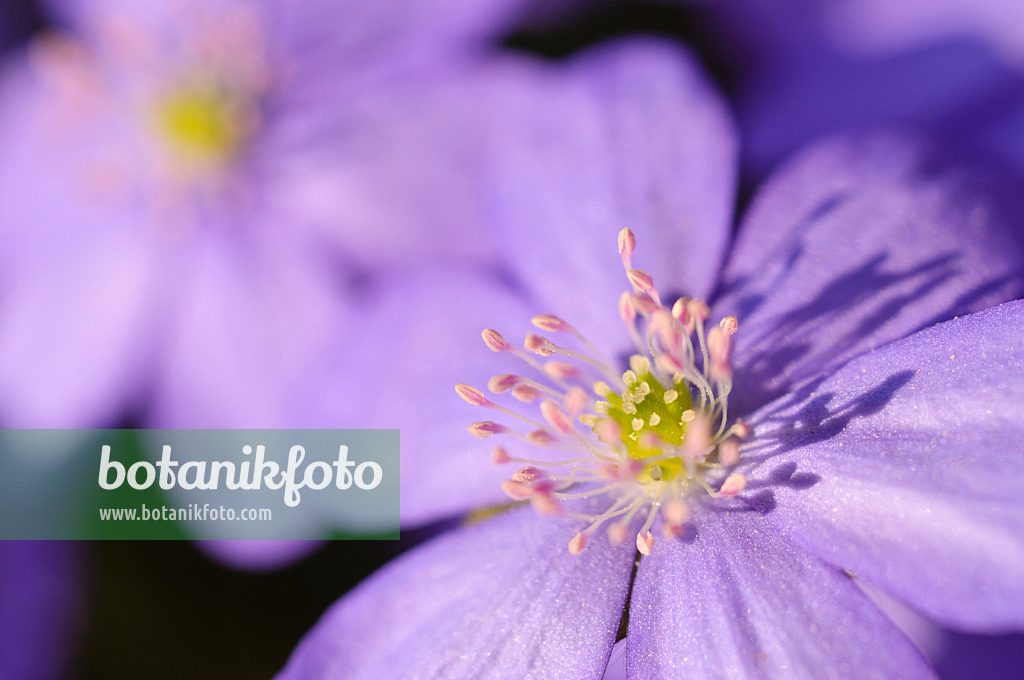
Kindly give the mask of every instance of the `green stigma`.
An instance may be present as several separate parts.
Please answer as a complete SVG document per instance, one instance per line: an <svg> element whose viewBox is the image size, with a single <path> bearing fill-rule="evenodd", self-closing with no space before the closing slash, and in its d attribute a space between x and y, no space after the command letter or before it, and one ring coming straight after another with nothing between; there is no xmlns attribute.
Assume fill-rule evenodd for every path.
<svg viewBox="0 0 1024 680"><path fill-rule="evenodd" d="M594 389L605 401L598 404L597 410L618 425L619 437L630 458L641 461L656 457L660 459L647 466L641 476L667 481L684 472L684 464L679 457L664 457L666 447L678 448L682 445L688 422L693 419L692 399L687 385L681 376L677 376L671 388L667 388L651 373L649 361L638 355L631 359L632 369L623 374L624 391L616 393L600 382Z"/></svg>
<svg viewBox="0 0 1024 680"><path fill-rule="evenodd" d="M199 84L178 89L165 98L157 107L157 123L162 136L175 152L187 160L200 161L215 161L223 159L235 152L247 136L242 110L237 101L220 87L209 84Z"/></svg>

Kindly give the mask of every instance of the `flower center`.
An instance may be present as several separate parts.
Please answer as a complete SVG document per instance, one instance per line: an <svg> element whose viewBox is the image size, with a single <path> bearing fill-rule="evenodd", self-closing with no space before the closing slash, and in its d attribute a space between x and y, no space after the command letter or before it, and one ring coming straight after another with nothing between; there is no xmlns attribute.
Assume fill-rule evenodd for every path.
<svg viewBox="0 0 1024 680"><path fill-rule="evenodd" d="M569 451L569 457L543 456L536 460L512 456L504 447L495 447L491 457L496 464L519 463L523 466L501 488L515 501L529 501L541 513L564 515L590 523L569 542L569 550L576 555L583 550L590 535L605 525L612 543L624 541L634 520L645 517L635 539L639 552L649 555L655 542L651 529L660 514L662 532L667 538L681 535L690 515L688 499L696 491L714 498L733 497L746 487L744 475L727 473L740 459L740 441L749 431L741 420L728 425L728 397L732 386L731 337L739 328L733 315L705 331L711 312L703 301L683 297L665 308L649 273L631 268L636 239L628 228L619 233L619 253L633 289L620 297L619 311L638 351L629 359L629 369L619 374L602 354L571 325L554 315L538 315L531 322L542 331L566 334L578 348L559 345L545 337L530 333L522 350L506 342L497 330L484 330L483 338L490 350L512 352L544 377L538 380L511 374L494 376L488 383L489 391L539 406L540 420L493 402L482 391L463 383L455 387L458 394L471 404L494 410L526 423L531 429L525 433L493 421L475 422L468 430L477 437L511 436L549 451ZM569 501L592 498L601 511L585 514L568 508ZM559 357L542 363L532 356Z"/></svg>
<svg viewBox="0 0 1024 680"><path fill-rule="evenodd" d="M158 128L163 138L173 153L185 161L205 164L226 159L238 149L252 131L254 105L215 82L198 81L175 89L158 104L156 113Z"/></svg>
<svg viewBox="0 0 1024 680"><path fill-rule="evenodd" d="M188 168L221 165L232 159L253 136L260 124L262 101L272 85L280 79L279 68L273 68L270 62L263 18L257 9L243 4L210 11L193 18L197 28L186 32L174 52L173 62L168 65L168 72L178 75L163 87L154 102L156 130L171 154ZM158 38L149 36L151 42Z"/></svg>

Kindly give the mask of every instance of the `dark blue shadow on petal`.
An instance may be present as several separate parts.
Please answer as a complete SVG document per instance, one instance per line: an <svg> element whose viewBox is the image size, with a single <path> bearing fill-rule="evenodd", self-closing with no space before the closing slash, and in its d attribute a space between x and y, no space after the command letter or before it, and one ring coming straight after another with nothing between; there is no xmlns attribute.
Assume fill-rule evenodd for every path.
<svg viewBox="0 0 1024 680"><path fill-rule="evenodd" d="M748 493L741 498L747 505L749 509L763 515L769 514L775 510L777 503L774 491L770 489L766 489L753 493Z"/></svg>
<svg viewBox="0 0 1024 680"><path fill-rule="evenodd" d="M743 417L864 352L934 324L1024 295L1024 201L1019 189L1024 183L1011 167L981 152L949 148L943 141L890 131L839 136L810 149L767 185L742 226L720 287L711 300L718 314L736 313L742 330L736 337L736 368L729 412Z"/></svg>
<svg viewBox="0 0 1024 680"><path fill-rule="evenodd" d="M860 342L906 306L924 297L958 274L960 257L955 253L945 253L904 272L887 268L888 255L881 251L862 264L839 274L804 304L779 317L770 328L743 341L758 349L749 355L738 378L743 383L734 392L741 397L740 412L769 402L790 392L793 386L784 377L796 363L808 364L815 359L812 345L799 339L800 331L812 325L823 325L848 314L859 313L856 325L826 347L817 348L822 361L852 353ZM1009 277L999 277L965 293L949 308L938 314L932 323L948 319L988 292L997 290L1009 281ZM760 296L743 295L739 315L750 315L759 303ZM793 248L793 253L802 252L798 242Z"/></svg>
<svg viewBox="0 0 1024 680"><path fill-rule="evenodd" d="M839 434L856 418L869 416L880 411L905 387L912 381L916 371L905 370L894 373L872 388L840 403L835 403L836 393L816 393L824 379L815 380L796 391L765 418L773 423L772 432L744 450L743 461L748 478L747 491L741 498L747 510L769 515L776 507L775 489L784 488L798 492L809 489L822 479L813 469L802 469L793 461L773 463L774 458L794 449L831 439Z"/></svg>
<svg viewBox="0 0 1024 680"><path fill-rule="evenodd" d="M765 461L772 457L796 448L829 440L843 431L853 419L878 413L892 400L899 391L911 382L916 371L904 370L893 374L874 387L839 404L833 403L836 397L835 393L815 393L825 379L818 379L795 391L765 418L774 424L773 432L757 445L743 450L746 459ZM766 483L777 485L781 482L789 486L802 483L801 473L787 463L770 472ZM770 450L770 455L758 458L758 450Z"/></svg>

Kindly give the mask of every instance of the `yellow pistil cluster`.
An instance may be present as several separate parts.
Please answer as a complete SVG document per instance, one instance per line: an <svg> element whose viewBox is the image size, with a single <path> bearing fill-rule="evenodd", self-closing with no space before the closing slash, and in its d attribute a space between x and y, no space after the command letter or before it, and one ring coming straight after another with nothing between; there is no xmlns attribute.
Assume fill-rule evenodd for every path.
<svg viewBox="0 0 1024 680"><path fill-rule="evenodd" d="M642 461L662 454L664 446L681 446L688 424L696 416L692 409L689 389L681 375L676 376L671 387L667 388L651 373L649 360L635 354L631 358L631 368L622 375L623 389L616 394L604 381L594 385L594 393L605 400L594 403L595 414L606 416L618 425L620 442L604 442L609 445L623 444L631 458ZM661 461L661 472L652 473L657 477L665 479L678 472L681 462Z"/></svg>

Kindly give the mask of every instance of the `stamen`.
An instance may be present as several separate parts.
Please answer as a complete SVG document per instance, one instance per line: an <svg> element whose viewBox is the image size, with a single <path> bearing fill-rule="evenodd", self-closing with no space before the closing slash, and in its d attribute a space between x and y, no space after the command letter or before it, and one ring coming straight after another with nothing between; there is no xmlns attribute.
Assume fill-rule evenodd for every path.
<svg viewBox="0 0 1024 680"><path fill-rule="evenodd" d="M636 241L635 236L629 228L623 228L618 235L618 250L624 267L627 271L631 269L631 258L636 246Z"/></svg>
<svg viewBox="0 0 1024 680"><path fill-rule="evenodd" d="M651 532L648 530L643 533L637 535L636 543L638 551L645 556L649 556L653 549L655 540Z"/></svg>
<svg viewBox="0 0 1024 680"><path fill-rule="evenodd" d="M580 554L586 545L588 538L587 534L581 532L576 534L568 543L568 549L571 554L576 555Z"/></svg>
<svg viewBox="0 0 1024 680"><path fill-rule="evenodd" d="M501 434L509 432L508 428L491 421L480 421L469 426L469 432L474 436L480 438L486 438L497 434Z"/></svg>
<svg viewBox="0 0 1024 680"><path fill-rule="evenodd" d="M584 550L591 535L606 522L609 541L620 544L628 536L635 517L643 510L646 516L636 535L636 548L647 556L656 544L652 530L657 521L666 539L681 536L690 517L690 494L704 492L709 499L731 499L746 489L746 477L732 472L714 489L718 469L735 467L741 459L741 441L750 428L741 421L727 423L731 375L731 336L739 330L737 318L729 315L705 332L711 311L702 300L681 297L669 309L662 305L652 275L631 265L636 243L632 232L625 228L619 235L619 253L633 292L625 292L619 299L619 312L638 350L621 374L564 318L548 314L536 315L531 322L543 332L572 334L590 353L560 346L548 338L530 332L522 349L511 347L497 331L484 331L484 343L494 351L509 351L540 371L561 389L512 374L494 376L487 386L496 395L508 394L523 404L537 403L543 424L489 400L480 390L460 383L455 390L469 403L512 415L534 426L525 436L489 420L473 424L469 431L481 438L503 433L541 447L570 449L576 453L564 460L531 461L511 456L499 446L490 454L495 463L518 462L525 465L502 487L513 500L528 501L539 513L562 513L590 524L568 542L572 555ZM604 510L592 515L564 511L563 504L580 500L603 501ZM542 367L530 355L561 355L569 361L550 360ZM607 381L583 382L593 369L606 376Z"/></svg>
<svg viewBox="0 0 1024 680"><path fill-rule="evenodd" d="M543 366L546 374L555 378L568 379L579 377L580 373L578 368L568 363L559 361L549 361Z"/></svg>
<svg viewBox="0 0 1024 680"><path fill-rule="evenodd" d="M492 329L485 329L482 333L483 340L489 349L496 352L509 350L511 347L504 339L500 333Z"/></svg>
<svg viewBox="0 0 1024 680"><path fill-rule="evenodd" d="M512 396L522 402L529 403L535 400L539 395L539 391L525 384L518 384L511 391Z"/></svg>
<svg viewBox="0 0 1024 680"><path fill-rule="evenodd" d="M586 392L580 386L573 386L567 393L564 401L566 411L570 418L574 418L580 414L587 404L588 400Z"/></svg>
<svg viewBox="0 0 1024 680"><path fill-rule="evenodd" d="M718 446L719 460L721 465L725 467L733 467L738 463L740 455L740 448L738 439L735 437L728 437Z"/></svg>
<svg viewBox="0 0 1024 680"><path fill-rule="evenodd" d="M553 344L547 339L532 333L527 335L525 342L525 347L531 351L542 356L549 356L554 353Z"/></svg>
<svg viewBox="0 0 1024 680"><path fill-rule="evenodd" d="M455 387L457 394L470 404L487 408L494 406L493 402L489 400L477 389L465 384L460 384Z"/></svg>
<svg viewBox="0 0 1024 680"><path fill-rule="evenodd" d="M495 394L502 394L510 390L520 382L520 377L512 374L506 374L491 377L488 382L488 389Z"/></svg>
<svg viewBox="0 0 1024 680"><path fill-rule="evenodd" d="M545 401L540 404L541 411L546 421L556 430L566 434L571 432L575 429L567 416L557 405L550 401Z"/></svg>
<svg viewBox="0 0 1024 680"><path fill-rule="evenodd" d="M747 481L745 476L741 474L735 473L726 478L717 494L720 497L731 497L735 496L743 490L746 486Z"/></svg>
<svg viewBox="0 0 1024 680"><path fill-rule="evenodd" d="M628 534L628 528L624 525L620 523L616 523L609 527L607 533L609 540L612 544L620 544L625 541Z"/></svg>

